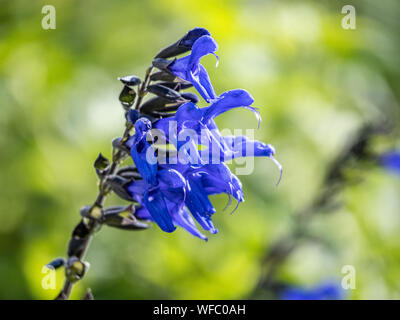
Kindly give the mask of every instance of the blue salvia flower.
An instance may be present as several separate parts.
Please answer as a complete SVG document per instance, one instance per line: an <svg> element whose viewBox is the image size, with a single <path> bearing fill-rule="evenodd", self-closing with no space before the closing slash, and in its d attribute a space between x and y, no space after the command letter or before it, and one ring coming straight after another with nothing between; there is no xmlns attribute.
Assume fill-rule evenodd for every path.
<svg viewBox="0 0 400 320"><path fill-rule="evenodd" d="M344 292L340 285L334 282L325 282L312 288L290 287L282 291L281 298L284 300L340 300L344 298Z"/></svg>
<svg viewBox="0 0 400 320"><path fill-rule="evenodd" d="M240 107L251 110L256 116L259 124L261 119L258 110L250 105L254 102L253 98L246 90L240 89L235 89L224 93L214 102L210 106L203 108L199 108L195 104L190 102L182 105L177 111L175 116L158 120L154 124L154 128L159 129L166 134L167 141L175 145L178 150L187 142L177 140L180 134L184 135L186 130L190 130L195 131L200 140L196 141L190 141L195 145L201 145L206 148L196 151L196 147L191 149L195 154L188 155L191 164L204 163L225 162L235 158L248 156L259 157L263 156L271 158L278 166L282 173L282 169L280 165L274 158L275 150L273 146L259 141L253 141L244 136L229 136L223 137L215 123L214 118L223 113L232 109ZM171 122L176 126L176 130L169 130ZM174 137L169 135L174 133ZM214 149L217 145L217 150Z"/></svg>
<svg viewBox="0 0 400 320"><path fill-rule="evenodd" d="M391 151L382 155L380 158L381 163L384 168L398 175L400 175L400 151Z"/></svg>
<svg viewBox="0 0 400 320"><path fill-rule="evenodd" d="M202 97L208 102L213 101L216 97L216 95L207 72L203 65L200 64L200 59L209 54L215 54L215 52L218 48L218 45L214 39L209 35L203 35L195 41L192 46L191 53L187 56L177 59L170 64L168 68L173 74L187 81L191 82Z"/></svg>
<svg viewBox="0 0 400 320"><path fill-rule="evenodd" d="M202 144L206 146L215 145L220 146L221 152L227 152L231 151L228 147L225 140L220 133L213 119L223 113L232 109L240 107L248 109L255 113L259 122L261 120L257 109L251 106L254 100L250 94L246 90L240 89L235 90L227 91L209 106L201 109L191 102L186 103L179 107L175 116L158 120L154 123L154 128L159 129L166 134L167 140L175 145L178 149L187 142L178 141L178 135L185 135L185 130L195 131L199 138L207 138L207 141L193 141L194 144ZM176 124L176 136L170 136L170 123ZM200 158L200 151L196 154L191 156L193 161L198 161ZM203 151L203 157L205 155Z"/></svg>

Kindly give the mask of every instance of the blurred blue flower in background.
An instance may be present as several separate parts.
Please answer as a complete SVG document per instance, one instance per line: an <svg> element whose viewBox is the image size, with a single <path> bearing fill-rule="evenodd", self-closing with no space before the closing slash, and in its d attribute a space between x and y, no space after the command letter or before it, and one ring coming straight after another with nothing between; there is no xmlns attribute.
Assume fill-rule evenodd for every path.
<svg viewBox="0 0 400 320"><path fill-rule="evenodd" d="M333 281L327 281L310 288L294 287L290 287L284 290L281 294L281 299L284 300L339 300L344 299L344 291L342 287L337 283Z"/></svg>
<svg viewBox="0 0 400 320"><path fill-rule="evenodd" d="M400 151L396 151L394 150L386 153L381 156L380 159L382 166L386 169L398 175L400 175Z"/></svg>

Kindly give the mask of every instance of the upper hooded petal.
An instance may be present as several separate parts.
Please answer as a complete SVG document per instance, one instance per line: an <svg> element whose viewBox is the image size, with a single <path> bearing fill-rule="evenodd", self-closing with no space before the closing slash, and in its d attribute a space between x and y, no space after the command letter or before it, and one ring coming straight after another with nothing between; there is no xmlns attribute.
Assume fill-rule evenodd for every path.
<svg viewBox="0 0 400 320"><path fill-rule="evenodd" d="M171 63L168 68L173 74L183 79L192 83L199 93L207 102L216 99L216 95L207 72L205 68L200 63L201 58L209 54L213 54L218 49L218 45L212 37L208 35L203 35L194 42L190 55L184 57L176 60Z"/></svg>
<svg viewBox="0 0 400 320"><path fill-rule="evenodd" d="M145 192L143 199L143 204L149 212L152 218L159 226L163 231L168 232L172 232L176 229L174 225L165 200L163 195L159 188L155 188L149 190Z"/></svg>
<svg viewBox="0 0 400 320"><path fill-rule="evenodd" d="M181 39L169 46L163 49L157 54L155 58L167 58L175 56L181 54L190 50L197 39L205 35L210 35L209 31L203 28L194 28L185 34Z"/></svg>
<svg viewBox="0 0 400 320"><path fill-rule="evenodd" d="M201 58L209 54L215 53L216 52L218 48L218 44L217 43L212 37L208 35L204 35L196 40L192 46L192 50L190 56L189 62L188 62L190 66L197 65L200 61Z"/></svg>
<svg viewBox="0 0 400 320"><path fill-rule="evenodd" d="M260 117L259 113L256 108L250 106L254 101L253 97L246 90L240 89L234 89L236 90L231 90L224 93L214 102L208 107L202 109L203 113L203 117L202 122L205 124L219 115L225 112L234 108L241 107L251 110L256 116L260 123Z"/></svg>

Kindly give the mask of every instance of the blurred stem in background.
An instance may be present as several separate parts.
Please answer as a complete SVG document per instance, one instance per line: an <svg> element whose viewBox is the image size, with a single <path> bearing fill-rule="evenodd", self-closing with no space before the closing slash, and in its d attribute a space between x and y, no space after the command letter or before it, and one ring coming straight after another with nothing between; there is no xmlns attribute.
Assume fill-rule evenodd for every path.
<svg viewBox="0 0 400 320"><path fill-rule="evenodd" d="M301 210L294 215L294 226L292 232L288 235L278 240L270 246L262 260L262 274L256 287L249 297L264 299L266 294L279 298L281 290L287 286L276 279L279 268L300 245L305 240L313 240L311 235L308 234L307 227L313 217L322 212L331 212L340 206L337 196L342 190L348 186L360 182L350 179L346 174L346 169L352 168L357 169L367 163L375 163L377 159L370 149L371 139L375 136L381 134L389 134L393 129L393 125L386 120L378 124L366 124L360 129L338 155L327 169L326 174L319 192L316 194L315 199L309 206Z"/></svg>

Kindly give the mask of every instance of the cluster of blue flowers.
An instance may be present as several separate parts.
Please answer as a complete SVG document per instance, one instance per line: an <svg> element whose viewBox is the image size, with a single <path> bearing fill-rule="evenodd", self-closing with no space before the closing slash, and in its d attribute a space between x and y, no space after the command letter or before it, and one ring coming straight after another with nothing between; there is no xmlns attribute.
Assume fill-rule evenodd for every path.
<svg viewBox="0 0 400 320"><path fill-rule="evenodd" d="M202 28L195 28L187 33L181 40L164 50L156 58L153 65L185 82L190 82L209 105L200 109L196 104L196 98L181 104L171 116L155 119L143 116L137 111L129 112L129 119L134 125L135 131L126 144L130 149L132 159L142 179L133 180L126 186L126 190L132 198L142 206L136 210L135 215L140 219L146 219L156 222L164 232L173 232L178 225L201 239L208 240L197 228L194 219L204 230L214 233L218 232L211 219L216 210L209 199L209 195L224 193L237 200L238 204L244 201L242 185L238 177L233 174L224 162L239 157L269 157L282 169L273 157L275 150L271 145L249 139L245 136L223 136L214 120L219 115L234 108L244 108L252 111L260 119L257 109L251 106L255 99L246 91L241 89L231 90L217 96L213 88L207 71L200 63L200 59L209 54L215 54L218 46L208 31ZM165 141L183 152L178 152L177 161L166 161L161 164L152 132L156 129L163 132ZM189 51L189 55L173 60L168 60L164 58ZM189 137L188 141L180 141L177 137L189 131L193 133ZM190 151L181 147L191 145ZM175 131L171 132L170 127L175 126ZM198 148L205 145L209 148Z"/></svg>

